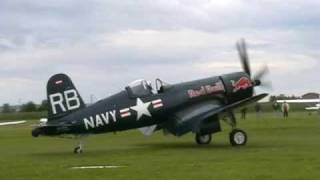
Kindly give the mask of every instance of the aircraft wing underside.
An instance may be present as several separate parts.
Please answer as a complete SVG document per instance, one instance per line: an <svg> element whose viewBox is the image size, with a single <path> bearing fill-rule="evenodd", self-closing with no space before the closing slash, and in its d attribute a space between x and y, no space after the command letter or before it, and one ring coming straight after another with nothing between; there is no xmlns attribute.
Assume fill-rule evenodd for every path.
<svg viewBox="0 0 320 180"><path fill-rule="evenodd" d="M201 128L209 128L206 126L212 126L212 128L217 128L218 119L217 115L221 113L227 112L239 107L255 102L260 100L267 96L267 94L259 94L261 95L254 96L232 104L224 105L220 102L216 100L211 100L192 105L185 108L175 113L173 117L161 126L166 130L173 134L178 136L182 135L191 131L198 134Z"/></svg>

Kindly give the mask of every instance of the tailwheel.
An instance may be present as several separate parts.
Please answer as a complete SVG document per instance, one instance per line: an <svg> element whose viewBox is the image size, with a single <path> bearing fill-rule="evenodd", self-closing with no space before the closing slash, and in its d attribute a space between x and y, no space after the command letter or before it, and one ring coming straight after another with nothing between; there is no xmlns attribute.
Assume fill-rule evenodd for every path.
<svg viewBox="0 0 320 180"><path fill-rule="evenodd" d="M230 142L232 146L242 146L246 144L247 140L247 136L245 132L239 129L235 129L231 131L229 135Z"/></svg>
<svg viewBox="0 0 320 180"><path fill-rule="evenodd" d="M74 153L77 154L81 154L83 151L81 147L79 146L78 146L74 148Z"/></svg>
<svg viewBox="0 0 320 180"><path fill-rule="evenodd" d="M206 144L210 144L210 143L212 139L212 135L210 134L203 135L199 134L196 134L195 139L197 143L197 144L202 145Z"/></svg>
<svg viewBox="0 0 320 180"><path fill-rule="evenodd" d="M78 147L77 145L74 149L74 153L76 154L80 154L83 153L83 146L81 141L80 140Z"/></svg>

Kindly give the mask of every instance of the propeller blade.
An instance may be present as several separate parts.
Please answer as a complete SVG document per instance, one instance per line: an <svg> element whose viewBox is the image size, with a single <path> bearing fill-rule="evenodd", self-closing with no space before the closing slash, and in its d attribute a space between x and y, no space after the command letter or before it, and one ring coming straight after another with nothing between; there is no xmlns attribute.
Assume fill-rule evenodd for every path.
<svg viewBox="0 0 320 180"><path fill-rule="evenodd" d="M249 60L246 48L246 45L244 39L241 39L236 45L239 55L241 61L242 67L245 73L246 72L251 78L251 72Z"/></svg>
<svg viewBox="0 0 320 180"><path fill-rule="evenodd" d="M256 80L261 80L265 75L269 73L269 69L267 65L266 65L263 67L255 74L253 79Z"/></svg>
<svg viewBox="0 0 320 180"><path fill-rule="evenodd" d="M261 83L261 87L267 89L272 90L273 89L272 84L272 82L270 81L264 81Z"/></svg>
<svg viewBox="0 0 320 180"><path fill-rule="evenodd" d="M241 39L236 43L236 47L239 55L243 70L246 73L251 77L251 71L249 59L248 55L247 50L246 44L244 39ZM254 86L258 86L262 88L272 89L272 85L270 81L261 80L264 79L265 75L269 73L269 69L268 69L267 65L265 65L253 76L252 81L254 85Z"/></svg>

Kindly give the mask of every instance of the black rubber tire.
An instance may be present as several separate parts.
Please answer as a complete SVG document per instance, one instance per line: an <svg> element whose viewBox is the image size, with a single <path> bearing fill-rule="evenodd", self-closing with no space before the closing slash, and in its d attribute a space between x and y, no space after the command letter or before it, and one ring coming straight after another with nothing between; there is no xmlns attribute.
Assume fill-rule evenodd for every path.
<svg viewBox="0 0 320 180"><path fill-rule="evenodd" d="M32 130L32 136L34 137L38 137L40 134L40 130L36 129Z"/></svg>
<svg viewBox="0 0 320 180"><path fill-rule="evenodd" d="M243 131L239 129L235 129L231 131L229 135L230 144L233 146L242 146L246 145L248 138L247 139L247 134Z"/></svg>
<svg viewBox="0 0 320 180"><path fill-rule="evenodd" d="M200 145L210 144L210 143L212 139L212 135L210 134L203 135L197 134L196 133L195 139L196 143Z"/></svg>

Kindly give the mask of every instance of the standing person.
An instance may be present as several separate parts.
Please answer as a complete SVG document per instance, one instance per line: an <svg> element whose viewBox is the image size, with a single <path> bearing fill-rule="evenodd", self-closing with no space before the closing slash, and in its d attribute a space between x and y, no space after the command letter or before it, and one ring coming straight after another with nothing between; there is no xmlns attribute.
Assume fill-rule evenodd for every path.
<svg viewBox="0 0 320 180"><path fill-rule="evenodd" d="M241 111L241 119L246 119L246 114L247 108L245 106Z"/></svg>
<svg viewBox="0 0 320 180"><path fill-rule="evenodd" d="M282 108L283 116L284 118L288 118L290 107L289 105L285 100L283 104L282 103Z"/></svg>
<svg viewBox="0 0 320 180"><path fill-rule="evenodd" d="M259 103L256 103L255 108L257 118L258 117L260 117L261 107Z"/></svg>
<svg viewBox="0 0 320 180"><path fill-rule="evenodd" d="M277 111L279 106L280 105L276 102L274 102L272 106L274 111Z"/></svg>
<svg viewBox="0 0 320 180"><path fill-rule="evenodd" d="M275 101L272 105L272 106L275 113L275 117L276 116L279 114L280 110L279 111L280 107L279 104Z"/></svg>

